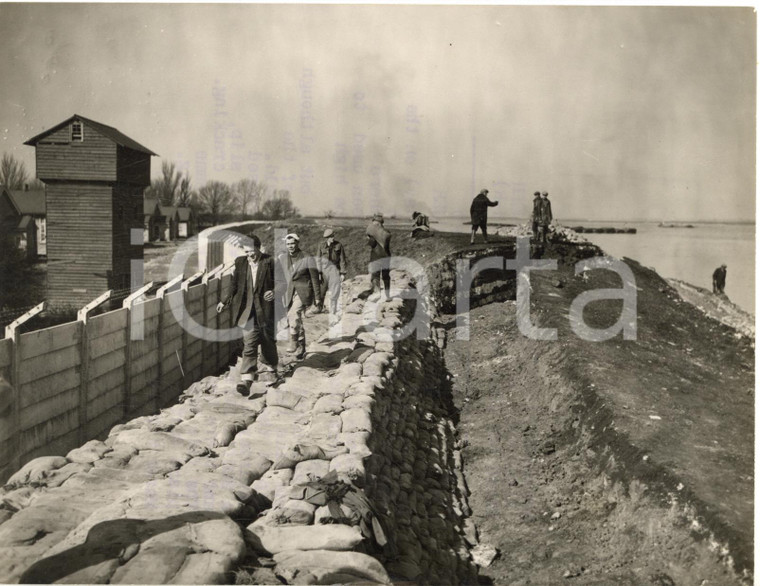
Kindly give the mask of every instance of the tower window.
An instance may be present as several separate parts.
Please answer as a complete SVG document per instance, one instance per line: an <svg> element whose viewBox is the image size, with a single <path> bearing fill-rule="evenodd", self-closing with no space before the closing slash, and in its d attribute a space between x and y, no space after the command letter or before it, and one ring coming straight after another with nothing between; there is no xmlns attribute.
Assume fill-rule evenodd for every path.
<svg viewBox="0 0 760 586"><path fill-rule="evenodd" d="M83 142L83 126L81 122L76 121L71 124L71 138L72 142Z"/></svg>

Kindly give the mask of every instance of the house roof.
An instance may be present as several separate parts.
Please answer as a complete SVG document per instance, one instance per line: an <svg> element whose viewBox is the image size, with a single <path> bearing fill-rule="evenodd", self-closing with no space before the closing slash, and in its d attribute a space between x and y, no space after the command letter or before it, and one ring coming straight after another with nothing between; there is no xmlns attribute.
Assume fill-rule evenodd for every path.
<svg viewBox="0 0 760 586"><path fill-rule="evenodd" d="M190 221L192 214L192 209L189 207L177 207L178 217L179 215L179 221L186 222Z"/></svg>
<svg viewBox="0 0 760 586"><path fill-rule="evenodd" d="M24 215L19 218L18 216L11 216L6 218L0 222L0 228L4 232L8 233L13 232L26 232L29 226L34 221L31 215Z"/></svg>
<svg viewBox="0 0 760 586"><path fill-rule="evenodd" d="M158 205L158 200L156 199L144 198L144 215L153 215Z"/></svg>
<svg viewBox="0 0 760 586"><path fill-rule="evenodd" d="M19 214L23 214L40 215L44 216L46 212L46 196L44 190L35 190L31 191L17 190L7 190L12 204L16 209Z"/></svg>
<svg viewBox="0 0 760 586"><path fill-rule="evenodd" d="M115 128L84 117L75 113L74 115L51 128L35 136L24 142L25 145L35 146L37 142L49 134L56 131L74 120L78 120L93 128L117 144L124 147L151 155L158 156L158 155L125 135Z"/></svg>
<svg viewBox="0 0 760 586"><path fill-rule="evenodd" d="M174 217L177 213L177 207L173 206L163 205L159 205L161 216Z"/></svg>

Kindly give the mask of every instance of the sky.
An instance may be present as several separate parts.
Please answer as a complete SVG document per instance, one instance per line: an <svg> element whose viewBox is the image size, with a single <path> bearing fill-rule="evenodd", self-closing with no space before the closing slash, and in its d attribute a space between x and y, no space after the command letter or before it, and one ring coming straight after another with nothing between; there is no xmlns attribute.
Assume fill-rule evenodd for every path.
<svg viewBox="0 0 760 586"><path fill-rule="evenodd" d="M756 18L752 8L636 7L157 4L0 4L0 151L12 153L34 170L34 150L22 142L77 113L116 128L153 151L152 174L158 176L162 161L172 161L189 173L195 189L212 179L230 182L249 177L288 191L303 214L365 215L376 211L403 216L418 210L436 216L467 215L472 197L483 187L500 203L491 216L528 217L534 190L549 191L557 219L685 221L755 221Z"/></svg>

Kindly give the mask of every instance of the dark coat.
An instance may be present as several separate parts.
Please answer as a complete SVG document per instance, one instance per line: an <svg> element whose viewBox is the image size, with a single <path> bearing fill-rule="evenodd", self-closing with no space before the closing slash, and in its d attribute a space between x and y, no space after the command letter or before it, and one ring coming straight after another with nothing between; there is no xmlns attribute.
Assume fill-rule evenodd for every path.
<svg viewBox="0 0 760 586"><path fill-rule="evenodd" d="M391 257L390 245L391 235L384 227L381 223L373 220L368 227L366 232L368 243L371 248L370 253L370 262L382 258Z"/></svg>
<svg viewBox="0 0 760 586"><path fill-rule="evenodd" d="M280 255L278 259L281 265L285 281L278 281L278 290L283 296L283 301L286 308L290 308L295 294L297 293L302 303L307 307L312 305L318 297L319 289L319 275L314 257L313 257L300 250L292 256L287 252Z"/></svg>
<svg viewBox="0 0 760 586"><path fill-rule="evenodd" d="M725 288L727 269L722 267L718 267L713 273L713 284L721 289Z"/></svg>
<svg viewBox="0 0 760 586"><path fill-rule="evenodd" d="M532 222L539 224L541 219L542 213L542 200L540 196L535 196L533 200Z"/></svg>
<svg viewBox="0 0 760 586"><path fill-rule="evenodd" d="M274 261L270 255L262 253L260 258L253 290L253 300L252 307L254 311L257 324L265 329L268 333L273 334L274 326L274 301L265 301L263 296L266 291L274 291L275 287L274 272ZM236 325L245 311L248 304L250 268L246 255L242 255L235 258L232 285L229 293L223 302L226 307L231 301L232 307L233 325ZM245 316L246 322L250 317L250 315Z"/></svg>
<svg viewBox="0 0 760 586"><path fill-rule="evenodd" d="M336 240L333 240L332 244L328 245L326 241L321 242L319 246L317 255L320 260L325 259L329 260L338 270L340 274L346 274L347 270L347 263L345 251L343 245Z"/></svg>
<svg viewBox="0 0 760 586"><path fill-rule="evenodd" d="M541 203L541 214L539 222L542 225L548 226L553 219L550 199L546 198L542 198Z"/></svg>
<svg viewBox="0 0 760 586"><path fill-rule="evenodd" d="M488 207L493 207L498 205L498 202L493 202L488 199L487 195L480 193L473 199L470 210L471 218L471 222L473 226L479 226L487 223Z"/></svg>

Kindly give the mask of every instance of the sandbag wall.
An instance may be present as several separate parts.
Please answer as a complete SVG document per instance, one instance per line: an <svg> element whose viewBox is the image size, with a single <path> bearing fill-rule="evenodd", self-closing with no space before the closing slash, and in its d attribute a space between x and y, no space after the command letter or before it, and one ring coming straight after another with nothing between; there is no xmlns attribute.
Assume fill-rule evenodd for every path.
<svg viewBox="0 0 760 586"><path fill-rule="evenodd" d="M468 549L477 543L475 527L469 519L466 489L439 344L441 333L434 328L430 336L418 341L415 335L394 342L387 340L377 328L400 326L410 320L417 304L412 300L395 299L381 304L363 300L368 282L356 278L342 327L352 342L329 342L309 347L311 351L350 352L330 377L307 368L297 369L287 388L267 392L271 430L287 433L290 426L309 420L299 442L280 454L272 469L251 486L272 499L272 508L247 528L249 539L260 556L273 556L275 575L292 583L326 583L343 580L386 581L409 581L434 584L477 583L477 571ZM394 285L404 285L402 274L393 273ZM344 479L353 483L345 497ZM368 555L382 563L374 568ZM265 412L251 429L262 423Z"/></svg>
<svg viewBox="0 0 760 586"><path fill-rule="evenodd" d="M504 268L503 262L515 256L515 243L504 243L483 248L461 250L446 256L428 267L426 271L429 284L431 300L437 311L450 314L457 311L457 299L467 292L470 296L469 307L475 307L496 301L501 301L515 298L515 273ZM463 286L464 273L458 274L458 264L463 263L471 270L477 262L489 258L502 258L502 269L489 269L477 272L471 280L469 290Z"/></svg>
<svg viewBox="0 0 760 586"><path fill-rule="evenodd" d="M65 580L86 583L230 583L234 570L252 571L254 583L414 582L436 584L477 583L477 571L469 553L478 538L471 520L441 353L442 332L434 328L419 341L414 335L393 342L386 334L409 321L417 306L415 300L398 298L380 303L369 298L369 280L363 276L346 285L349 298L338 334L308 345L309 355L277 388L255 382L250 399L235 392L236 372L204 379L185 390L178 404L111 429L104 441L94 440L64 455L36 459L24 466L0 493L0 582ZM410 279L393 270L394 285L411 293Z"/></svg>

